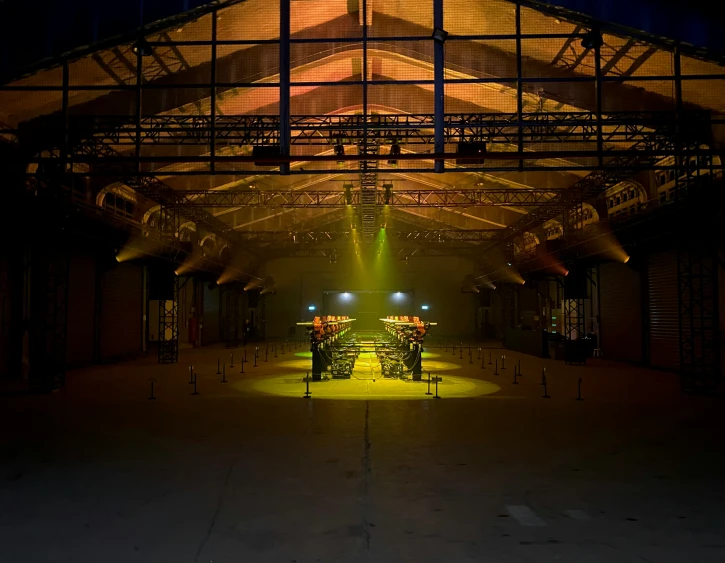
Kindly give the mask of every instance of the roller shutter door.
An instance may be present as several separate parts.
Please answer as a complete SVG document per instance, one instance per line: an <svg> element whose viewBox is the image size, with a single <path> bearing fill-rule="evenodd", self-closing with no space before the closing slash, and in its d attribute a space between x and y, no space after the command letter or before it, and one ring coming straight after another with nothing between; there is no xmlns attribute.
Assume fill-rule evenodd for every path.
<svg viewBox="0 0 725 563"><path fill-rule="evenodd" d="M66 360L69 367L75 367L91 365L94 359L94 343L96 292L96 266L95 259L92 255L80 254L73 254L70 259L68 298Z"/></svg>
<svg viewBox="0 0 725 563"><path fill-rule="evenodd" d="M648 258L648 279L650 322L650 364L654 367L676 370L680 368L679 347L678 303L677 260L675 251L652 254Z"/></svg>
<svg viewBox="0 0 725 563"><path fill-rule="evenodd" d="M134 357L142 351L143 267L134 264L122 263L104 273L102 279L100 333L100 360L105 361Z"/></svg>
<svg viewBox="0 0 725 563"><path fill-rule="evenodd" d="M220 290L217 285L211 291L208 286L204 283L203 294L204 300L203 319L202 344L205 345L219 342L220 338Z"/></svg>
<svg viewBox="0 0 725 563"><path fill-rule="evenodd" d="M642 317L642 302L640 274L625 264L612 263L602 265L599 272L600 294L600 345L605 358L636 363L641 362L643 358Z"/></svg>

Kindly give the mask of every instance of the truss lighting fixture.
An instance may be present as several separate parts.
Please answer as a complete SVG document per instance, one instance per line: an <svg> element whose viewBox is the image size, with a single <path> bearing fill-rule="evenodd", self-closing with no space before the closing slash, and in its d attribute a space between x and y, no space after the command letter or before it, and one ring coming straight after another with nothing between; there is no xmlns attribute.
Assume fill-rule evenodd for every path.
<svg viewBox="0 0 725 563"><path fill-rule="evenodd" d="M309 311L314 311L316 310L316 306L312 305L311 305L307 307Z"/></svg>
<svg viewBox="0 0 725 563"><path fill-rule="evenodd" d="M344 192L345 204L349 206L350 205L352 205L352 191L353 185L351 184L344 184L343 186ZM337 145L340 146L341 148L341 145Z"/></svg>
<svg viewBox="0 0 725 563"><path fill-rule="evenodd" d="M345 150L343 145L339 144L335 146L334 150L336 157L337 155L338 159L337 163L339 167L340 167L345 165L344 155L345 157Z"/></svg>
<svg viewBox="0 0 725 563"><path fill-rule="evenodd" d="M146 39L141 39L135 43L132 48L133 53L142 57L147 57L153 55L153 50L151 46Z"/></svg>
<svg viewBox="0 0 725 563"><path fill-rule="evenodd" d="M433 40L440 43L444 43L446 40L448 36L448 32L442 29L438 28L434 28L434 30L432 36Z"/></svg>
<svg viewBox="0 0 725 563"><path fill-rule="evenodd" d="M391 145L390 150L390 157L391 157L388 161L389 166L398 167L398 162L397 158L401 153L401 146L396 142Z"/></svg>
<svg viewBox="0 0 725 563"><path fill-rule="evenodd" d="M384 204L386 205L390 205L392 198L392 193L393 185L391 184L385 184L383 185L384 191Z"/></svg>
<svg viewBox="0 0 725 563"><path fill-rule="evenodd" d="M427 310L425 311L429 310L429 306L427 305L422 305L421 308L423 310Z"/></svg>
<svg viewBox="0 0 725 563"><path fill-rule="evenodd" d="M581 46L586 49L595 49L601 47L603 44L603 39L601 33L597 30L590 30L583 36L581 42Z"/></svg>

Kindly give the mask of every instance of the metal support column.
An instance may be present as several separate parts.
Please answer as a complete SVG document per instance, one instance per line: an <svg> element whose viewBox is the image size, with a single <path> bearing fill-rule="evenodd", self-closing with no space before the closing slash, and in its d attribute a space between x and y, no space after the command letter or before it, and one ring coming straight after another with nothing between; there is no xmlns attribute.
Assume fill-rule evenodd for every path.
<svg viewBox="0 0 725 563"><path fill-rule="evenodd" d="M290 100L291 92L290 83L291 79L290 58L290 0L280 0L280 34L279 57L280 79L280 102L279 106L280 116L280 155L285 156L290 156L291 134L291 127ZM282 163L280 169L281 174L289 174L290 168L289 163Z"/></svg>
<svg viewBox="0 0 725 563"><path fill-rule="evenodd" d="M524 153L523 125L523 85L522 54L521 31L521 7L518 2L515 7L516 43L517 88L517 111L518 133L518 152ZM518 165L519 171L523 171L524 167L524 160L520 159Z"/></svg>
<svg viewBox="0 0 725 563"><path fill-rule="evenodd" d="M158 233L160 236L168 239L172 239L172 243L176 241L180 228L181 223L179 211L177 207L171 206L161 205L159 209L159 219L157 227Z"/></svg>
<svg viewBox="0 0 725 563"><path fill-rule="evenodd" d="M216 10L211 13L212 18L211 27L211 78L210 107L210 116L211 120L210 125L210 173L215 174L216 158L216 138L217 104L217 31L218 13Z"/></svg>
<svg viewBox="0 0 725 563"><path fill-rule="evenodd" d="M59 244L50 249L48 241L37 241L31 250L29 269L30 285L29 370L29 382L30 390L36 392L50 392L63 386L65 381L69 257Z"/></svg>
<svg viewBox="0 0 725 563"><path fill-rule="evenodd" d="M62 95L61 110L63 126L63 137L61 151L61 170L64 174L67 170L67 163L70 151L69 140L69 84L70 80L69 73L69 67L68 60L64 58L62 70L63 74L62 79Z"/></svg>
<svg viewBox="0 0 725 563"><path fill-rule="evenodd" d="M500 285L503 304L502 326L503 324L503 343L505 347L507 343L506 341L508 330L516 327L516 286L509 283L505 283Z"/></svg>
<svg viewBox="0 0 725 563"><path fill-rule="evenodd" d="M565 362L568 364L584 364L586 361L586 341L584 340L585 330L586 299L576 298L568 299L565 291L563 302L563 334L566 338L565 345Z"/></svg>
<svg viewBox="0 0 725 563"><path fill-rule="evenodd" d="M603 96L602 87L601 52L602 41L597 29L592 31L598 33L594 46L595 82L596 114L597 153L598 155L598 166L603 169L604 163L604 157L603 153L604 149L602 121Z"/></svg>
<svg viewBox="0 0 725 563"><path fill-rule="evenodd" d="M445 94L444 71L444 41L442 39L434 41L434 110L435 114L434 119L434 151L437 156L445 152ZM434 0L434 29L442 31L444 26L443 7L443 0ZM438 173L444 172L445 164L444 160L436 160L434 170Z"/></svg>
<svg viewBox="0 0 725 563"><path fill-rule="evenodd" d="M224 291L225 299L225 344L227 349L234 349L239 347L239 301L241 288L236 284L222 286Z"/></svg>
<svg viewBox="0 0 725 563"><path fill-rule="evenodd" d="M176 363L178 360L179 340L178 317L178 312L179 292L181 285L180 279L175 276L173 280L173 300L159 300L159 307L158 348L158 363L163 364Z"/></svg>
<svg viewBox="0 0 725 563"><path fill-rule="evenodd" d="M678 304L680 339L680 368L682 389L688 392L707 393L717 391L720 381L719 311L718 260L716 248L706 242L694 243L678 250Z"/></svg>
<svg viewBox="0 0 725 563"><path fill-rule="evenodd" d="M136 87L135 142L136 171L139 176L142 170L142 165L140 159L142 151L142 102L143 66L143 50L138 48L136 55Z"/></svg>

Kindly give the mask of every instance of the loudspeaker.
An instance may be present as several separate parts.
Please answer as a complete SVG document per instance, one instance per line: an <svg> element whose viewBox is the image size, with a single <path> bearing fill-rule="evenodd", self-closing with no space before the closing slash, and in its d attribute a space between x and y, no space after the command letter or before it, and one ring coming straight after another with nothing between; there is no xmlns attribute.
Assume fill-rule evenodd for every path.
<svg viewBox="0 0 725 563"><path fill-rule="evenodd" d="M458 142L457 154L464 156L478 156L481 158L475 159L456 159L456 165L483 165L485 162L485 157L487 150L486 142L481 141L473 141L469 142Z"/></svg>
<svg viewBox="0 0 725 563"><path fill-rule="evenodd" d="M253 147L252 156L256 159L273 159L280 156L280 150L278 145L258 145ZM258 161L254 160L254 165L258 167L272 167L281 166L283 162L273 161Z"/></svg>
<svg viewBox="0 0 725 563"><path fill-rule="evenodd" d="M174 271L168 267L155 266L150 268L149 273L149 300L168 300L170 301L174 299Z"/></svg>
<svg viewBox="0 0 725 563"><path fill-rule="evenodd" d="M257 289L253 290L247 291L248 305L249 308L255 308L259 306L260 291Z"/></svg>
<svg viewBox="0 0 725 563"><path fill-rule="evenodd" d="M588 297L587 292L587 273L585 269L575 268L571 268L568 275L564 279L564 299L585 299Z"/></svg>

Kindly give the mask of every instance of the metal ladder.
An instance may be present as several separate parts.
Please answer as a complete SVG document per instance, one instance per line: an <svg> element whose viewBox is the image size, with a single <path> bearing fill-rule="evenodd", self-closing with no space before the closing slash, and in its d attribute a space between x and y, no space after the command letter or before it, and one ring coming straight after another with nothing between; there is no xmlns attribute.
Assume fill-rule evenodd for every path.
<svg viewBox="0 0 725 563"><path fill-rule="evenodd" d="M362 240L367 243L371 243L375 240L376 228L377 206L377 197L376 193L378 174L378 160L360 160L360 188L361 192L360 201L360 212L362 231ZM379 152L379 146L377 142L365 139L358 146L359 154L365 156L376 156Z"/></svg>

